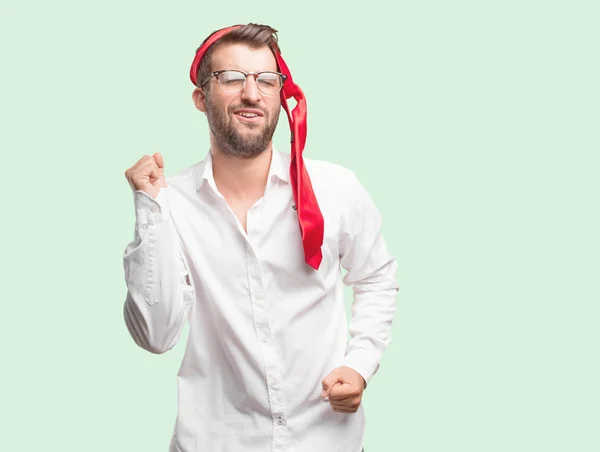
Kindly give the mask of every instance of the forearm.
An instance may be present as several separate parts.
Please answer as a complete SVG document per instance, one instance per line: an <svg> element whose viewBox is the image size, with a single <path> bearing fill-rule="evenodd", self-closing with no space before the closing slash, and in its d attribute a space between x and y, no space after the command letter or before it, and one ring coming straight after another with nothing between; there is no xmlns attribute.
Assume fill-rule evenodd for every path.
<svg viewBox="0 0 600 452"><path fill-rule="evenodd" d="M176 234L170 216L167 189L163 189L156 200L139 191L135 192L136 220L134 241L126 247L123 258L127 291L127 296L124 305L124 317L126 325L134 341L141 347L153 353L162 353L170 349L176 344L194 296Z"/></svg>
<svg viewBox="0 0 600 452"><path fill-rule="evenodd" d="M368 277L353 283L353 291L352 316L349 327L350 337L348 342L344 364L360 373L367 383L378 370L381 357L384 351L391 342L391 330L396 308L396 301L398 286L395 277L397 266L396 261L389 255L380 269Z"/></svg>

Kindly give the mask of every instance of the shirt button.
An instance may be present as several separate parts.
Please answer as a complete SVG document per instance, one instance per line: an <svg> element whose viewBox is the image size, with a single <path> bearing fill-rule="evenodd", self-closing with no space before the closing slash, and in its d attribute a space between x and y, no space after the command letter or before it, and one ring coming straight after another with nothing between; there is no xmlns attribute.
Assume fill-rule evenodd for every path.
<svg viewBox="0 0 600 452"><path fill-rule="evenodd" d="M157 211L157 207L156 206L152 206L151 209L152 212L156 212Z"/></svg>
<svg viewBox="0 0 600 452"><path fill-rule="evenodd" d="M286 425L286 421L280 417L277 420L277 424L282 426Z"/></svg>

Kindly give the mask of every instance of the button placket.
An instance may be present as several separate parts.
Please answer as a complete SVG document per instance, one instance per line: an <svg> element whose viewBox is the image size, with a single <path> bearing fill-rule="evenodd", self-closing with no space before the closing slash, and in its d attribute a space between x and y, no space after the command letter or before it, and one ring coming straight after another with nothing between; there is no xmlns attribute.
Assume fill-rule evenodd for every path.
<svg viewBox="0 0 600 452"><path fill-rule="evenodd" d="M289 441L290 435L287 425L286 413L287 409L283 392L280 367L277 361L277 355L270 326L269 317L265 296L264 285L256 255L250 243L246 241L246 256L249 286L253 317L259 348L262 354L267 385L267 392L274 426L273 437L273 445L277 452L288 450L285 446Z"/></svg>
<svg viewBox="0 0 600 452"><path fill-rule="evenodd" d="M252 233L260 229L261 215L262 206L264 198L261 198L252 206L248 209L246 217L246 226L248 237L250 237Z"/></svg>

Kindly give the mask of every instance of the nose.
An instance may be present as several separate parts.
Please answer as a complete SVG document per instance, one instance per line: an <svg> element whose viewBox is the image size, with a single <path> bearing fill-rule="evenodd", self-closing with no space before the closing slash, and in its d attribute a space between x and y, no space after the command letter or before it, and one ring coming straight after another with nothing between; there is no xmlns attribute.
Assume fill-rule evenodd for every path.
<svg viewBox="0 0 600 452"><path fill-rule="evenodd" d="M261 99L261 94L258 87L256 80L256 76L252 75L248 75L246 79L245 85L241 92L242 99L249 102L254 103L258 103Z"/></svg>

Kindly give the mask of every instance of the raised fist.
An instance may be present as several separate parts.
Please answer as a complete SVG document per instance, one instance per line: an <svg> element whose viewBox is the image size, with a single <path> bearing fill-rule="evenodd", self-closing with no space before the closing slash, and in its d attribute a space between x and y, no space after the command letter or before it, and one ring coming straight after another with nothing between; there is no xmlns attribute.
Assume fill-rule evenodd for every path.
<svg viewBox="0 0 600 452"><path fill-rule="evenodd" d="M164 177L164 162L161 154L157 152L151 156L145 155L130 168L125 172L125 176L133 190L141 190L154 198L158 196L160 188L166 188L167 184Z"/></svg>

